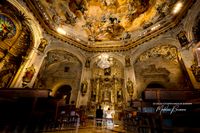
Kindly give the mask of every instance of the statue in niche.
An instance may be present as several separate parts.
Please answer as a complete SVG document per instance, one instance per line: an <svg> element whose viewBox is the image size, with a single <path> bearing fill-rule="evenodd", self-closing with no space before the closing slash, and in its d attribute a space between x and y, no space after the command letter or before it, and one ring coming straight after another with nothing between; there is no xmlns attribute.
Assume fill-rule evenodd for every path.
<svg viewBox="0 0 200 133"><path fill-rule="evenodd" d="M41 41L39 46L38 49L40 52L44 52L44 50L48 44L48 42L45 38L41 38Z"/></svg>
<svg viewBox="0 0 200 133"><path fill-rule="evenodd" d="M125 65L126 67L130 67L131 65L130 61L130 57L128 56L126 56L125 59Z"/></svg>
<svg viewBox="0 0 200 133"><path fill-rule="evenodd" d="M94 89L91 93L91 100L94 101L96 100L96 91Z"/></svg>
<svg viewBox="0 0 200 133"><path fill-rule="evenodd" d="M110 68L105 68L104 71L104 75L106 76L110 76L111 74L111 68L109 67Z"/></svg>
<svg viewBox="0 0 200 133"><path fill-rule="evenodd" d="M88 86L88 82L87 81L83 81L83 83L81 83L81 90L82 96L86 96L85 95L87 91Z"/></svg>
<svg viewBox="0 0 200 133"><path fill-rule="evenodd" d="M134 95L133 94L133 82L129 79L131 78L128 78L127 85L127 90L130 96Z"/></svg>
<svg viewBox="0 0 200 133"><path fill-rule="evenodd" d="M90 67L90 60L91 59L87 58L85 63L85 67L88 68Z"/></svg>
<svg viewBox="0 0 200 133"><path fill-rule="evenodd" d="M122 101L122 90L121 89L117 91L117 99L118 101Z"/></svg>

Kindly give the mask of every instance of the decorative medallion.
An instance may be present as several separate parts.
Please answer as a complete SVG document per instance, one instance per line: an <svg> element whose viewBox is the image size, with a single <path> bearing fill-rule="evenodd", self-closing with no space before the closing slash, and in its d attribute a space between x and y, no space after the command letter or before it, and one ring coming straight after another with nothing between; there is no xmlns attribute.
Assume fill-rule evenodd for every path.
<svg viewBox="0 0 200 133"><path fill-rule="evenodd" d="M8 17L3 14L0 14L0 39L3 40L11 38L16 34L16 27L13 21Z"/></svg>

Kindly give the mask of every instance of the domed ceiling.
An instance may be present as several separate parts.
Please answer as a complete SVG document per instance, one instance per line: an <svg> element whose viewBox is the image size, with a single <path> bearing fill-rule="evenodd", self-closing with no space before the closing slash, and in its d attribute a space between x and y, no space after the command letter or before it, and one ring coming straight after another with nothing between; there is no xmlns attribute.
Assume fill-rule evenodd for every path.
<svg viewBox="0 0 200 133"><path fill-rule="evenodd" d="M111 51L120 50L127 50L140 44L152 38L173 27L177 24L177 20L173 19L173 17L179 18L181 17L181 13L178 15L172 14L173 9L179 3L175 0L37 0L33 1L29 0L25 0L27 4L34 13L49 34L51 34L60 39L87 51L106 51L113 50ZM180 6L183 6L182 15L193 2L193 1L180 1L182 2ZM174 23L170 22L174 21Z"/></svg>

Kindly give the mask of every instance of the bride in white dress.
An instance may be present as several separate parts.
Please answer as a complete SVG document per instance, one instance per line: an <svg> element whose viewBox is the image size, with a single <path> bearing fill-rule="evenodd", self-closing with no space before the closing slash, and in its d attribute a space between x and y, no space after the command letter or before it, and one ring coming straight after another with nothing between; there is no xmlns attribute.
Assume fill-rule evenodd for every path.
<svg viewBox="0 0 200 133"><path fill-rule="evenodd" d="M106 122L107 126L113 126L114 125L113 121L114 111L110 110L110 108L108 108L107 112L106 110L106 114L107 124Z"/></svg>

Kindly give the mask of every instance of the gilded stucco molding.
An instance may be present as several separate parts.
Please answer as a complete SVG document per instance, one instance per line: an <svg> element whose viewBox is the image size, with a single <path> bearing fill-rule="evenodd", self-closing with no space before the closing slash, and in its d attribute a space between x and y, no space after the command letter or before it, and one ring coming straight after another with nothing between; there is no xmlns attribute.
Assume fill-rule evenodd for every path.
<svg viewBox="0 0 200 133"><path fill-rule="evenodd" d="M164 59L172 61L177 63L178 62L177 57L177 48L169 45L165 45L161 46L158 46L150 49L145 52L139 56L138 61L137 59L136 63L139 62L143 62L151 58L155 58L159 57Z"/></svg>

